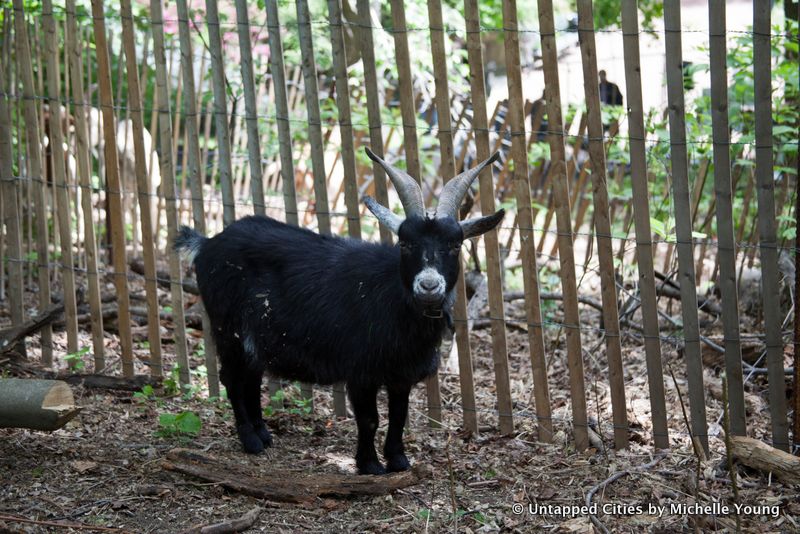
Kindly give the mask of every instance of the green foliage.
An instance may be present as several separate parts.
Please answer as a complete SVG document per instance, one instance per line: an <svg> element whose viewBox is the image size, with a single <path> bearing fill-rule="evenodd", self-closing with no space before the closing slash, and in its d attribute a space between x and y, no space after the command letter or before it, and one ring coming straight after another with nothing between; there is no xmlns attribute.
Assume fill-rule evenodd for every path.
<svg viewBox="0 0 800 534"><path fill-rule="evenodd" d="M617 28L621 26L621 0L595 0L593 3L594 24L596 29L602 29ZM655 21L663 17L663 0L638 0L638 6L641 23L641 28L645 30L653 30ZM575 10L577 9L575 0L570 0L570 6Z"/></svg>
<svg viewBox="0 0 800 534"><path fill-rule="evenodd" d="M160 437L185 436L197 436L201 430L202 426L202 422L199 416L193 412L189 411L183 411L177 414L163 413L159 415L159 428L155 434Z"/></svg>
<svg viewBox="0 0 800 534"><path fill-rule="evenodd" d="M264 407L264 417L271 417L280 412L303 416L307 416L311 414L313 410L313 400L309 398L304 398L301 394L299 384L295 383L290 386L286 386L278 390L270 397L271 403ZM273 408L273 404L281 405L278 409Z"/></svg>
<svg viewBox="0 0 800 534"><path fill-rule="evenodd" d="M90 351L90 347L88 346L82 348L76 352L67 354L64 358L68 365L70 369L77 371L83 370L85 367L85 363L82 358L85 355Z"/></svg>

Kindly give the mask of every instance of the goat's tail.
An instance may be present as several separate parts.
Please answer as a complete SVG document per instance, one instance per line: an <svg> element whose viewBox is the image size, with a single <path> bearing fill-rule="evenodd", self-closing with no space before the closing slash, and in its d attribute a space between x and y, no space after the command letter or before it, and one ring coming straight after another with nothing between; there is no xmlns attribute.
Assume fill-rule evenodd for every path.
<svg viewBox="0 0 800 534"><path fill-rule="evenodd" d="M181 226L173 244L173 249L178 252L181 252L185 254L190 263L193 263L203 243L208 239L189 227L185 226Z"/></svg>

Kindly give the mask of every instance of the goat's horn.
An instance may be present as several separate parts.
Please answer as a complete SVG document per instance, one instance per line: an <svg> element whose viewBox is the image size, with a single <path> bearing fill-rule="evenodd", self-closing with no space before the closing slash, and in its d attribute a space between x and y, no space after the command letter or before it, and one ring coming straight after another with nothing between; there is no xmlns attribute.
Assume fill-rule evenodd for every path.
<svg viewBox="0 0 800 534"><path fill-rule="evenodd" d="M380 204L370 196L365 196L363 200L368 209L373 213L377 219L394 233L397 234L400 226L403 222L402 218L395 214L390 210Z"/></svg>
<svg viewBox="0 0 800 534"><path fill-rule="evenodd" d="M463 172L447 182L443 188L439 198L439 202L436 210L435 217L440 218L451 216L458 221L458 209L471 184L484 168L497 160L500 156L500 152L495 152L491 157L471 169Z"/></svg>
<svg viewBox="0 0 800 534"><path fill-rule="evenodd" d="M366 154L374 161L381 165L386 172L393 184L397 192L405 211L406 217L413 216L423 217L425 213L422 192L419 184L409 175L405 172L391 165L375 154L367 147L365 147Z"/></svg>

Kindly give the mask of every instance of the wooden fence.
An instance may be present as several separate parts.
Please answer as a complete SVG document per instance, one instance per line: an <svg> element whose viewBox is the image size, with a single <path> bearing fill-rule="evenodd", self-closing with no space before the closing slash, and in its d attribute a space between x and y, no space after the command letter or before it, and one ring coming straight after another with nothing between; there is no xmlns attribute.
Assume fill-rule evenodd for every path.
<svg viewBox="0 0 800 534"><path fill-rule="evenodd" d="M483 172L469 202L488 215L501 203L512 207L513 219L488 234L471 256L482 255L489 320L498 431L513 434L525 399L512 398L507 327L525 329L533 384L531 413L541 442L553 440L554 423L567 422L579 450L589 446L591 420L584 374L587 333L599 331L581 319L580 306L587 303L601 310L615 447L626 447L629 437L623 344L625 334L643 340L654 447L669 448L668 418L677 408L666 404L663 345L680 348L686 367L691 436L709 449L702 351L724 353L732 434L748 434L743 385L757 372L768 376L773 446L790 448L778 261L780 250L793 250L778 238L776 218L795 197L797 175L785 175L778 192L774 175L770 78L771 35L769 2L754 1L755 140L734 144L728 123L725 2L709 2L709 23L713 160L691 161L686 129L680 4L675 0L663 4L669 131L669 179L666 186L651 181L640 69L640 31L636 0L623 0L621 13L627 106L625 134L604 122L598 88L597 54L591 0L577 0L578 27L586 110L566 117L561 105L558 40L567 30L556 29L552 1L537 2L545 101L525 92L519 38L531 32L519 27L516 1L501 2L508 98L488 108L482 40L488 30L480 21L477 0L463 1L464 29L444 23L441 0L427 1L428 26L409 28L403 0L390 2L391 28L387 36L368 0L343 7L340 0L327 0L327 17L314 19L306 0L296 0L291 25L278 20L284 6L267 0L265 13L236 0L234 22L220 17L217 0L206 0L202 19L182 0L166 15L160 0L141 6L122 0L118 11L98 0L88 9L44 1L40 12L25 13L23 0L3 5L0 77L0 173L2 177L2 286L13 326L57 300L63 304L66 344L55 345L51 327L42 329L38 342L44 367L66 362L79 371L81 329L90 331L93 372L131 376L144 370L159 378L177 365L181 384L192 381L189 342L202 335L209 396L220 395L216 356L198 291L169 245L181 223L211 235L245 214L265 214L324 233L393 240L360 205L359 198L368 193L387 206L393 197L382 170L359 156L365 145L391 160L404 159L409 173L421 181L427 202L450 177L499 149L502 162ZM765 368L743 363L737 281L758 251L762 274ZM474 322L463 276L456 289L455 340L463 427L479 431L469 334ZM545 335L549 328L562 331L569 379L570 419L554 419ZM420 91L415 82L409 32L429 33L436 124L420 123ZM718 282L724 337L722 346L702 335L699 311L712 304L697 290L707 279ZM544 316L541 272L556 253L563 314L558 322ZM654 233L649 195L664 188L674 210L674 240ZM525 319L522 323L506 316L503 274L521 271ZM461 38L468 58L469 93L457 94L449 88L455 74L446 47ZM376 39L393 41L397 83L385 82L375 55ZM585 276L594 249L597 253L601 303L581 294L577 269ZM427 380L427 414L434 424L444 418L439 376ZM607 158L609 146L625 135L627 165ZM713 164L713 202L699 214L707 174ZM663 294L680 300L680 320L658 307ZM334 414L347 415L343 386L333 387ZM627 202L611 194L609 185L627 181L633 191ZM331 69L318 70L319 46L330 46ZM754 195L757 202L758 228L744 229ZM165 359L162 321L170 322L170 359ZM387 120L386 105L399 100L399 120ZM744 189L745 204L736 221L733 198ZM426 175L421 154L438 164L435 176ZM282 51L286 38L299 45L299 57ZM679 327L679 338L663 335L664 327ZM692 233L710 231L716 220L716 240ZM636 273L619 267L635 257ZM714 270L704 268L704 258L714 257ZM235 32L239 47L224 46ZM663 257L666 277L654 266ZM240 79L236 95L229 77ZM550 154L539 149L545 136ZM642 324L631 318L638 308Z"/></svg>

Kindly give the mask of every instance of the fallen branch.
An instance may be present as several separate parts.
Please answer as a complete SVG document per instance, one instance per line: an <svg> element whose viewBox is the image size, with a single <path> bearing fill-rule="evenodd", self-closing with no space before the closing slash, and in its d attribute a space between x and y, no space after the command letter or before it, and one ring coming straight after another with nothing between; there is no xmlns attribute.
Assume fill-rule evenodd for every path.
<svg viewBox="0 0 800 534"><path fill-rule="evenodd" d="M146 384L156 388L161 386L161 379L152 377L148 375L135 375L129 378L103 375L97 374L74 374L70 375L57 375L58 378L72 385L81 385L88 388L129 391L140 391Z"/></svg>
<svg viewBox="0 0 800 534"><path fill-rule="evenodd" d="M271 471L266 479L257 477L241 467L225 463L203 452L186 449L171 449L162 462L163 469L183 473L222 486L232 491L271 501L307 504L313 503L317 497L346 497L358 495L383 495L402 488L417 484L431 476L431 468L423 466L416 466L409 471L378 476L369 475L321 474L309 474L283 470Z"/></svg>
<svg viewBox="0 0 800 534"><path fill-rule="evenodd" d="M98 526L78 523L68 523L57 521L35 520L22 517L2 514L0 514L0 521L6 521L14 523L23 523L57 527L68 529L83 530L98 531L115 532L121 534L128 534L129 531L119 528Z"/></svg>
<svg viewBox="0 0 800 534"><path fill-rule="evenodd" d="M252 527L263 509L257 507L252 509L239 518L205 526L196 526L182 532L182 534L230 534L244 531Z"/></svg>
<svg viewBox="0 0 800 534"><path fill-rule="evenodd" d="M589 297L579 296L578 301L579 303L587 305L600 311L603 311L602 304L598 301ZM517 292L509 292L504 295L504 301L511 302L517 300L523 300L525 297L524 292L515 291ZM539 294L541 300L563 300L563 294L559 293L543 292Z"/></svg>
<svg viewBox="0 0 800 534"><path fill-rule="evenodd" d="M618 472L612 475L589 490L586 496L585 502L587 507L591 508L591 504L593 497L599 490L604 488L615 481L625 476L635 473L639 473L648 470L658 464L662 459L666 457L667 453L661 453L650 462L644 465L634 468ZM608 530L596 516L590 513L589 517L592 523L603 533L608 534Z"/></svg>
<svg viewBox="0 0 800 534"><path fill-rule="evenodd" d="M56 304L45 310L36 317L25 322L20 325L0 331L0 354L13 350L16 345L25 338L36 332L48 324L52 323L64 310L64 304Z"/></svg>
<svg viewBox="0 0 800 534"><path fill-rule="evenodd" d="M778 478L789 484L800 484L800 458L778 449L772 447L758 440L742 436L730 436L732 456L741 463L749 467L762 471L772 473Z"/></svg>
<svg viewBox="0 0 800 534"><path fill-rule="evenodd" d="M169 273L161 270L157 270L156 275L157 284L163 288L170 289L172 281ZM138 258L134 258L129 263L130 269L135 273L144 276L145 274L144 263L142 259ZM188 293L199 295L199 290L197 284L193 280L185 279L182 282L183 290Z"/></svg>

